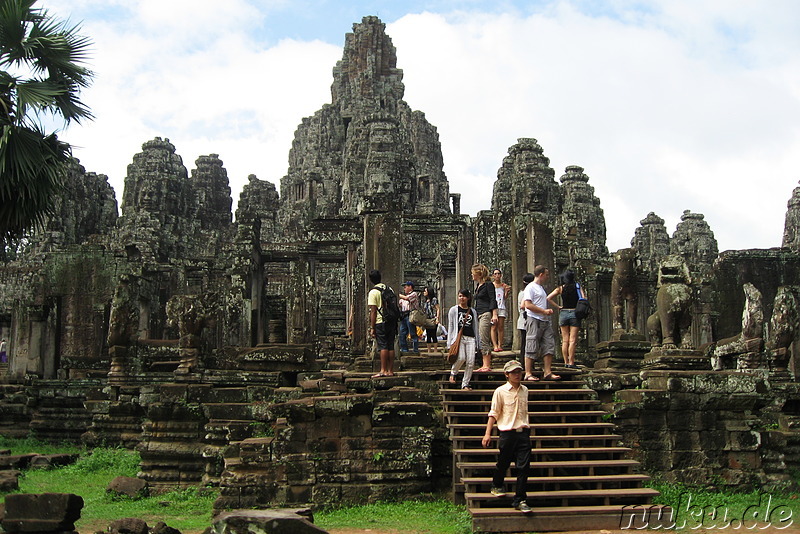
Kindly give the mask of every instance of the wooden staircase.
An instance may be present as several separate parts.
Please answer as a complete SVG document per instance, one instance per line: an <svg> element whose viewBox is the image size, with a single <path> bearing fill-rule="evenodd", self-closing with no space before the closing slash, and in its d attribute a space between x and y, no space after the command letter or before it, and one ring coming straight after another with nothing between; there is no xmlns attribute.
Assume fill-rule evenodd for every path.
<svg viewBox="0 0 800 534"><path fill-rule="evenodd" d="M493 470L498 456L497 439L485 450L481 444L494 389L506 381L502 371L472 374L472 391L460 389L460 374L455 384L448 383L446 374L441 384L444 410L453 450L453 480L454 502L466 503L473 517L473 530L489 532L519 532L618 529L628 524L623 507L633 505L648 505L659 492L642 486L649 476L637 473L639 462L626 458L631 449L620 445L621 436L613 433L614 425L603 420L604 413L594 391L587 388L576 370L560 369L561 381L524 382L529 389L529 411L531 426L532 453L527 495L533 513L523 514L512 507L515 478L512 467L504 481L508 497L494 497L489 493Z"/></svg>

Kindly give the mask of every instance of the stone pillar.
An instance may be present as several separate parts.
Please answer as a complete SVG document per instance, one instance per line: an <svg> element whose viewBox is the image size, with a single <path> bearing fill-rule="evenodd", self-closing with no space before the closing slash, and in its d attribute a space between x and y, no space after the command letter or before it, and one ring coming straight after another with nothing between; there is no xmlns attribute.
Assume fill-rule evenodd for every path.
<svg viewBox="0 0 800 534"><path fill-rule="evenodd" d="M397 213L369 213L364 215L364 265L365 275L364 286L368 291L371 286L367 276L370 270L375 269L380 270L382 277L382 282L390 286L397 292L403 280L404 272L404 235L402 221L402 215Z"/></svg>
<svg viewBox="0 0 800 534"><path fill-rule="evenodd" d="M366 276L364 265L361 261L361 248L355 244L349 244L347 250L347 267L346 271L349 278L347 281L346 308L348 329L351 333L351 349L354 354L363 354L366 350L367 323L361 318L366 317L367 306L366 301L367 295L365 282Z"/></svg>

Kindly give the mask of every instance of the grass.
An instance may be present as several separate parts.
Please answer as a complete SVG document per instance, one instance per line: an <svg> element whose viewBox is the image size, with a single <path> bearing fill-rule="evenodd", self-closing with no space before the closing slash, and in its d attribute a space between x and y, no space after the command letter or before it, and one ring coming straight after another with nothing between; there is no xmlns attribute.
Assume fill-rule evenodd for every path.
<svg viewBox="0 0 800 534"><path fill-rule="evenodd" d="M217 495L216 491L205 492L192 488L135 500L125 497L113 497L104 492L110 481L117 476L136 476L140 460L138 453L124 449L108 448L97 448L91 451L72 446L47 445L33 440L10 440L0 438L0 448L9 448L16 454L35 452L45 454L67 452L81 452L81 458L73 465L49 469L26 469L20 479L20 493L39 493L50 492L79 494L84 500L84 507L75 528L79 531L90 531L105 530L109 523L115 520L128 517L136 517L145 520L152 528L159 520L185 533L201 532L211 525L211 514L213 503Z"/></svg>
<svg viewBox="0 0 800 534"><path fill-rule="evenodd" d="M464 506L458 506L443 499L429 501L409 501L394 503L380 503L321 511L314 514L314 523L323 529L354 528L395 531L397 532L421 534L467 534L472 532L471 527L472 521L469 513Z"/></svg>
<svg viewBox="0 0 800 534"><path fill-rule="evenodd" d="M666 504L676 509L673 518L678 527L689 529L706 528L738 528L742 530L759 529L766 524L770 524L775 528L785 528L791 525L793 520L800 518L800 497L797 493L756 491L742 492L727 491L719 492L689 487L679 484L653 483L648 485L662 493L654 500L654 504ZM755 527L756 522L762 526Z"/></svg>

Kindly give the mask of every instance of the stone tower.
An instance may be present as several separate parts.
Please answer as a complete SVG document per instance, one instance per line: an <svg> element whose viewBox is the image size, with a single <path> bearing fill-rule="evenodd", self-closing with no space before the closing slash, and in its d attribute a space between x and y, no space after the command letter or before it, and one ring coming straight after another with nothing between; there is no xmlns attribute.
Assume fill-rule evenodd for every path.
<svg viewBox="0 0 800 534"><path fill-rule="evenodd" d="M792 196L788 202L782 244L782 246L790 249L795 252L800 252L800 187L796 187L793 191Z"/></svg>
<svg viewBox="0 0 800 534"><path fill-rule="evenodd" d="M704 219L704 215L685 210L682 215L670 242L670 253L681 255L693 275L704 273L711 266L718 255L718 244L710 227Z"/></svg>
<svg viewBox="0 0 800 534"><path fill-rule="evenodd" d="M609 255L606 245L606 228L603 210L600 206L600 199L595 196L593 187L588 184L589 179L581 166L568 166L560 180L562 184L563 206L558 222L556 246L556 263L558 267L573 265L577 263L592 263Z"/></svg>
<svg viewBox="0 0 800 534"><path fill-rule="evenodd" d="M110 185L106 175L86 171L77 159L74 159L67 169L63 193L54 199L54 214L49 218L41 231L31 234L31 244L37 252L45 252L57 245L72 245L84 243L90 235L101 235L109 233L115 226L118 216L118 208L114 190Z"/></svg>
<svg viewBox="0 0 800 534"><path fill-rule="evenodd" d="M354 216L374 212L392 212L412 214L448 214L449 185L443 171L443 161L437 130L425 120L424 113L411 110L403 100L402 70L397 68L396 51L385 31L385 26L377 17L369 16L353 26L353 32L346 35L343 57L333 68L332 101L310 117L304 119L296 131L289 157L289 171L281 182L281 206L278 217L282 235L273 236L278 240L301 239L311 220Z"/></svg>
<svg viewBox="0 0 800 534"><path fill-rule="evenodd" d="M659 264L662 258L669 254L670 250L670 239L664 224L664 220L653 212L650 212L645 219L640 220L640 227L635 230L635 234L631 242L631 246L635 248L641 262L641 269L654 277L657 273Z"/></svg>

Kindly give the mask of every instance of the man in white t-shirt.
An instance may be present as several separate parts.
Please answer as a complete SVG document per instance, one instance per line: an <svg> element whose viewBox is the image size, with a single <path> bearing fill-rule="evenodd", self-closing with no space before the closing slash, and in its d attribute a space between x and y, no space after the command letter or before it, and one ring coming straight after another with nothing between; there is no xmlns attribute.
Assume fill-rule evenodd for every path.
<svg viewBox="0 0 800 534"><path fill-rule="evenodd" d="M550 270L541 265L537 265L533 272L535 279L524 289L523 304L528 313L526 326L525 363L525 375L524 380L539 380L532 375L533 363L540 355L543 360L543 380L560 380L560 376L553 373L551 369L553 355L555 351L555 340L550 317L553 313L553 309L549 308L546 291L543 286L549 278Z"/></svg>

